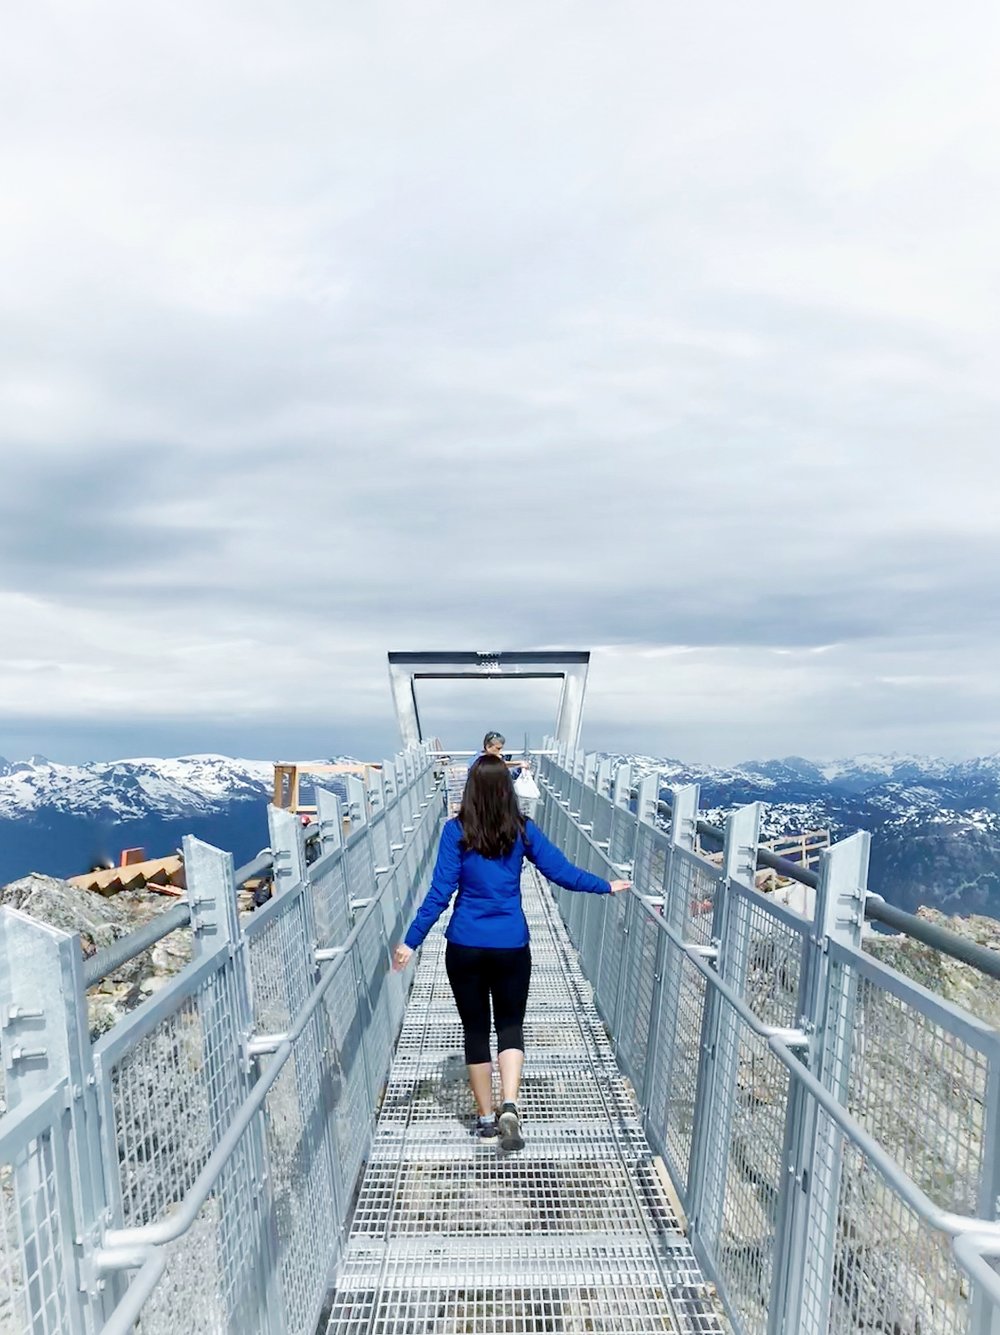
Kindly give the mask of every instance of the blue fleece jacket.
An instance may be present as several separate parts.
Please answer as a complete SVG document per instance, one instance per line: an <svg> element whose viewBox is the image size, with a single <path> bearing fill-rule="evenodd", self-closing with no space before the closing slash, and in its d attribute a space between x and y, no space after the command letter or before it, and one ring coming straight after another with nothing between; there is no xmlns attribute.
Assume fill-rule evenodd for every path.
<svg viewBox="0 0 1000 1335"><path fill-rule="evenodd" d="M443 829L431 884L404 939L408 948L417 949L456 893L457 897L445 936L457 945L514 949L528 944L530 934L521 903L520 878L523 859L526 855L545 877L568 890L610 894L609 882L571 864L531 819L526 822L526 841L519 837L508 856L491 860L462 847L462 828L457 818L447 821Z"/></svg>

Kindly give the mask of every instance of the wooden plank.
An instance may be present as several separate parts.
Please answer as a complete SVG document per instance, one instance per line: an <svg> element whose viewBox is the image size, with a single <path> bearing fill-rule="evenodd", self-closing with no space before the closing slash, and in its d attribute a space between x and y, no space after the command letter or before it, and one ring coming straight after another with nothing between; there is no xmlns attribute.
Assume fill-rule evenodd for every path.
<svg viewBox="0 0 1000 1335"><path fill-rule="evenodd" d="M661 1156L653 1156L652 1161L653 1167L662 1188L677 1219L682 1232L686 1234L689 1232L689 1223L678 1193L664 1161Z"/></svg>

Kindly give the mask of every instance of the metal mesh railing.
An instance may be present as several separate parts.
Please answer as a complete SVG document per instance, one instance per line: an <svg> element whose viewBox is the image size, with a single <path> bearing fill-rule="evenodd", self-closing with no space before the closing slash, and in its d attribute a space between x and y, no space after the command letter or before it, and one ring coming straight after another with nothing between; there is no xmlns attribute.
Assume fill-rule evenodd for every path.
<svg viewBox="0 0 1000 1335"><path fill-rule="evenodd" d="M159 1218L187 1194L233 1117L246 1091L235 1063L219 1065L213 1053L238 1050L241 1039L232 998L232 968L212 962L195 970L191 981L180 976L153 1001L142 1016L144 1032L114 1031L96 1048L97 1071L105 1096L106 1128L115 1146L118 1206L124 1226L142 1225Z"/></svg>
<svg viewBox="0 0 1000 1335"><path fill-rule="evenodd" d="M389 944L436 842L444 807L428 750L421 746L405 769L404 787L358 810L345 844L338 799L319 792L319 846L309 859L294 815L270 810L275 892L270 902L243 921L238 920L232 858L196 841L184 841L196 957L163 988L89 1047L78 942L4 910L0 915L0 945L11 968L0 972L0 1007L44 1019L49 1044L31 1052L65 1071L48 1102L49 1124L24 1121L30 1087L17 1084L18 1106L0 1121L0 1331L123 1334L134 1326L146 1335L234 1331L312 1335L329 1283L404 1003L401 981L389 975ZM57 968L30 967L30 952L62 961ZM391 821L401 829L403 848L388 849ZM38 1082L38 1062L23 1065L25 1077ZM57 1029L65 1016L69 1038Z"/></svg>
<svg viewBox="0 0 1000 1335"><path fill-rule="evenodd" d="M648 1113L650 1133L663 1150L679 1189L687 1195L692 1187L690 1169L694 1138L706 995L704 978L671 940L664 944L664 973L661 1000L662 1011L657 1028L657 1044L648 1081Z"/></svg>
<svg viewBox="0 0 1000 1335"><path fill-rule="evenodd" d="M836 988L848 986L847 971L854 973L856 1022L846 1095L851 1112L937 1204L954 1212L975 1215L983 1209L982 1188L984 1162L988 1152L986 1116L990 1095L991 1059L995 1061L995 1037L971 1027L964 1032L956 1031L955 1016L946 1005L929 996L907 995L889 970L865 959L838 958L833 964Z"/></svg>
<svg viewBox="0 0 1000 1335"><path fill-rule="evenodd" d="M555 895L615 1039L619 1059L642 1096L648 1135L662 1149L688 1217L696 1250L712 1272L737 1331L762 1335L782 1327L817 1335L869 1329L904 1332L983 1332L1000 1319L996 1267L973 1261L1000 1253L1000 1035L861 952L856 938L863 915L864 871L856 838L827 852L808 918L770 899L752 884L755 850L743 842L758 820L750 812L718 859L708 860L693 849L698 795L678 804L687 815L675 831L661 829L596 793L585 802L595 826L612 832L606 850L572 827L578 782L569 759L542 761L543 823L558 843L575 839L581 861L610 878L631 860L638 894L598 922L578 896ZM952 1248L954 1237L970 1239L969 1248ZM985 1287L969 1282L973 1268Z"/></svg>
<svg viewBox="0 0 1000 1335"><path fill-rule="evenodd" d="M56 1335L73 1330L71 1249L73 1234L71 1203L72 1181L66 1123L66 1088L62 1085L45 1098L35 1100L5 1117L0 1128L0 1335L22 1335L26 1331Z"/></svg>
<svg viewBox="0 0 1000 1335"><path fill-rule="evenodd" d="M727 1140L707 1139L703 1166L705 1195L721 1187L721 1220L705 1241L716 1256L719 1272L742 1329L762 1335L767 1331L774 1276L779 1203L785 1174L784 1138L789 1089L789 1073L758 1035L732 1025L723 1031L732 1046L738 1076L734 1110Z"/></svg>
<svg viewBox="0 0 1000 1335"><path fill-rule="evenodd" d="M823 1184L835 1201L834 1227L830 1231L832 1255L823 1248L810 1249L805 1255L803 1305L807 1314L827 1314L830 1335L850 1335L858 1330L932 1332L936 1335L964 1335L971 1327L970 1284L957 1265L946 1237L926 1224L871 1161L820 1110L816 1130L817 1153L814 1172L823 1176Z"/></svg>

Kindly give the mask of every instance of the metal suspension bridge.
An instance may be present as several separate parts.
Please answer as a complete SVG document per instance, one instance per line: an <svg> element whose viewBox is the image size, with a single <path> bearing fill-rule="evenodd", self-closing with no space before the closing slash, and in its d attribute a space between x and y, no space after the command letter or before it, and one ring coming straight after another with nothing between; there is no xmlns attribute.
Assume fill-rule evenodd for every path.
<svg viewBox="0 0 1000 1335"><path fill-rule="evenodd" d="M860 833L823 852L817 874L785 867L807 885L800 913L756 888L760 804L739 808L719 831L701 820L696 786L662 794L656 774L640 778L578 749L587 655L390 655L404 750L365 779L346 778L346 801L317 788L316 820L306 831L292 811L269 807L270 853L239 871L227 852L185 839L186 899L142 935L84 962L78 938L0 909L0 1333L260 1332L264 1335L582 1332L786 1335L879 1331L905 1335L1000 1333L1000 1037L995 1030L887 967L860 948L865 916L925 932L867 891L868 836ZM446 807L446 769L421 735L413 684L425 676L561 676L557 726L538 754L539 823L572 860L604 876L630 875L635 887L625 896L570 895L526 867L522 887L534 958L522 1103L526 1148L511 1155L469 1137L472 1111L439 930L426 941L415 970L394 975L388 960L427 884ZM192 963L95 1042L87 1031L86 988L152 940L184 925L193 933ZM257 913L238 915L236 885L267 867L276 892ZM974 949L965 957L997 976L997 961Z"/></svg>

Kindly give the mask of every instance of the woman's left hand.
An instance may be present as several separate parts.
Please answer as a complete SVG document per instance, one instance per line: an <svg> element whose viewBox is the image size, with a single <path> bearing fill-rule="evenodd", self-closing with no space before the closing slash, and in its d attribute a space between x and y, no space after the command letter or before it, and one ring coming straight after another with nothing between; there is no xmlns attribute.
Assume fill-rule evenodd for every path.
<svg viewBox="0 0 1000 1335"><path fill-rule="evenodd" d="M406 967L414 952L411 948L404 944L400 944L394 951L393 960L393 970L400 973Z"/></svg>
<svg viewBox="0 0 1000 1335"><path fill-rule="evenodd" d="M632 882L625 880L614 880L609 882L611 893L613 894L625 891L631 888Z"/></svg>

